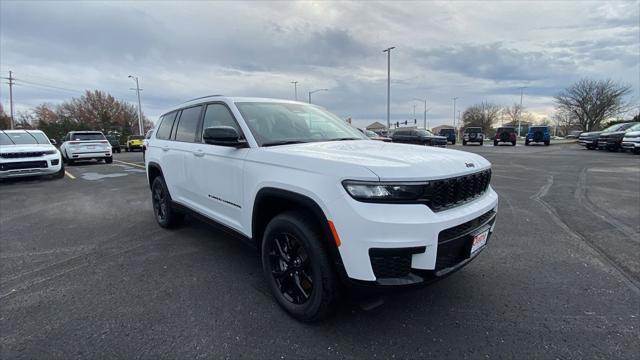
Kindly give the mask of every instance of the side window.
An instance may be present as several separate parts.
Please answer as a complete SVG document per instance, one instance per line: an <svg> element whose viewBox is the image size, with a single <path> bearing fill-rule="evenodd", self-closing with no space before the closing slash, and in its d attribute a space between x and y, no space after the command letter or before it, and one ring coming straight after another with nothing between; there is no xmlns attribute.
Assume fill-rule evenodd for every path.
<svg viewBox="0 0 640 360"><path fill-rule="evenodd" d="M195 140L197 128L202 106L196 106L182 110L180 118L177 127L175 138L176 141L190 142L194 142Z"/></svg>
<svg viewBox="0 0 640 360"><path fill-rule="evenodd" d="M235 128L240 135L241 131L233 116L227 107L221 104L209 104L206 109L203 124L202 131L208 127L221 126L229 126Z"/></svg>
<svg viewBox="0 0 640 360"><path fill-rule="evenodd" d="M170 139L171 130L173 126L176 115L176 111L163 116L156 135L156 138L166 140Z"/></svg>

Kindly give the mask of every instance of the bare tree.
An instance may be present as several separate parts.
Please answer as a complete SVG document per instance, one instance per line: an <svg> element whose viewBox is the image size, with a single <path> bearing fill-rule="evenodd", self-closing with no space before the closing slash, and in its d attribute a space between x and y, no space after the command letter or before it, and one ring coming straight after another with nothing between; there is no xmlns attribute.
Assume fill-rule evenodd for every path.
<svg viewBox="0 0 640 360"><path fill-rule="evenodd" d="M3 107L1 103L0 105L0 130L9 129L11 126L11 120L10 116L6 113L5 112Z"/></svg>
<svg viewBox="0 0 640 360"><path fill-rule="evenodd" d="M518 121L522 115L524 111L524 107L517 103L515 103L511 106L508 106L503 108L502 115L503 121L503 123L505 119L507 123L517 124Z"/></svg>
<svg viewBox="0 0 640 360"><path fill-rule="evenodd" d="M624 101L624 97L631 92L631 87L627 85L623 85L616 83L611 80L603 80L581 79L563 91L555 97L557 111L570 112L585 131L590 131L599 128L603 121L624 112L628 109L628 105Z"/></svg>
<svg viewBox="0 0 640 360"><path fill-rule="evenodd" d="M499 118L502 110L502 107L498 105L486 102L482 102L482 103L471 106L464 110L462 117L463 125L466 127L481 127L484 133L489 133L493 125Z"/></svg>

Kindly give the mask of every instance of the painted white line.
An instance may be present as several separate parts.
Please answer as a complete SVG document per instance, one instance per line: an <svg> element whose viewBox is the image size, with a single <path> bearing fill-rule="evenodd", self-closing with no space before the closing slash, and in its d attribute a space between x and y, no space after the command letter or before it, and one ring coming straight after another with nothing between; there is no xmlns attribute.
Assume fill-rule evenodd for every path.
<svg viewBox="0 0 640 360"><path fill-rule="evenodd" d="M65 169L65 175L72 179L76 179L76 177L67 171Z"/></svg>
<svg viewBox="0 0 640 360"><path fill-rule="evenodd" d="M113 160L113 161L121 163L132 166L140 168L145 169L145 166L143 165L138 164L134 163L127 162L118 160Z"/></svg>

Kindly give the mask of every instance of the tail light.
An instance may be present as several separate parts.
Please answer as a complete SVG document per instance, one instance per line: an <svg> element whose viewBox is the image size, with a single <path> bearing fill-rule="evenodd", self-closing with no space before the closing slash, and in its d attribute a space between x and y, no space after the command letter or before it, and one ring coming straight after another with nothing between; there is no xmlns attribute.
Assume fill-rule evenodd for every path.
<svg viewBox="0 0 640 360"><path fill-rule="evenodd" d="M102 140L98 142L103 143L108 143L106 144L110 143L106 140Z"/></svg>

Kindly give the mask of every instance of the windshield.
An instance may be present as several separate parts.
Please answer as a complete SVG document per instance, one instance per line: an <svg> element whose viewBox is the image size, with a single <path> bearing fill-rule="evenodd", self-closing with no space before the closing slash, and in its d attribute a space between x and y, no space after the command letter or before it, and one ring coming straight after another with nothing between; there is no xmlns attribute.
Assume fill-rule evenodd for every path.
<svg viewBox="0 0 640 360"><path fill-rule="evenodd" d="M464 132L467 133L479 133L481 132L481 128L466 128Z"/></svg>
<svg viewBox="0 0 640 360"><path fill-rule="evenodd" d="M638 123L632 126L633 127L628 128L628 131L640 131L640 123Z"/></svg>
<svg viewBox="0 0 640 360"><path fill-rule="evenodd" d="M73 133L71 137L72 142L73 141L83 141L100 140L104 140L105 136L101 133Z"/></svg>
<svg viewBox="0 0 640 360"><path fill-rule="evenodd" d="M31 132L27 131L15 132L6 132L2 131L0 134L0 145L4 145L37 144L51 144L47 138L43 133L39 132Z"/></svg>
<svg viewBox="0 0 640 360"><path fill-rule="evenodd" d="M370 138L375 138L379 136L374 132L369 130L368 130L365 129L364 132L366 136Z"/></svg>
<svg viewBox="0 0 640 360"><path fill-rule="evenodd" d="M304 104L292 103L262 102L240 102L235 103L257 142L261 146L268 146L295 143L346 140L362 140L366 138L363 134L334 115L316 106Z"/></svg>
<svg viewBox="0 0 640 360"><path fill-rule="evenodd" d="M418 136L433 136L434 134L427 130L419 129L417 130L416 131Z"/></svg>

